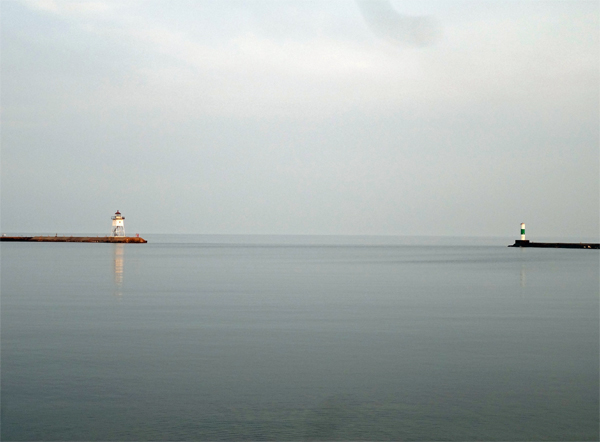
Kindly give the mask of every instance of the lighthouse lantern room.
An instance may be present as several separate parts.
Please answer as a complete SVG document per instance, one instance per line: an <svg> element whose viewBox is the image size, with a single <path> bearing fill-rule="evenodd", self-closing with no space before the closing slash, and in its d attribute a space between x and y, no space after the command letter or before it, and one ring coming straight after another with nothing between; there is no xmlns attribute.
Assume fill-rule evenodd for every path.
<svg viewBox="0 0 600 442"><path fill-rule="evenodd" d="M121 213L117 210L117 211L113 217L111 217L112 221L112 229L111 236L116 237L123 237L125 236L124 225L124 218Z"/></svg>

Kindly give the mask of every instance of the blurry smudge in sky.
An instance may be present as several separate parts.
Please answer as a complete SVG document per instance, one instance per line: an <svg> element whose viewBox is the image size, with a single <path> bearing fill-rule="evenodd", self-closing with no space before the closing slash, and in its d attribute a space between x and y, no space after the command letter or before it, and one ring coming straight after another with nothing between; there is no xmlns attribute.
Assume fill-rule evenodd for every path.
<svg viewBox="0 0 600 442"><path fill-rule="evenodd" d="M397 45L405 45L417 47L423 47L432 45L441 37L441 29L439 24L433 17L427 16L410 16L404 15L396 11L388 0L357 0L358 6L365 20L372 30L377 36Z"/></svg>

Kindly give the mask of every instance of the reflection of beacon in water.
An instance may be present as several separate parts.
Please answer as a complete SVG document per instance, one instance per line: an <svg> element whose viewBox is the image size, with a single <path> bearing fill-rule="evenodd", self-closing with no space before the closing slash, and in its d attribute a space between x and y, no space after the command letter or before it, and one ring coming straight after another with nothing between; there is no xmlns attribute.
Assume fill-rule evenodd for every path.
<svg viewBox="0 0 600 442"><path fill-rule="evenodd" d="M125 236L124 225L124 219L125 219L118 210L115 214L115 216L111 217L112 221L112 227L111 236L116 237L123 237Z"/></svg>
<svg viewBox="0 0 600 442"><path fill-rule="evenodd" d="M526 287L526 270L524 265L522 263L521 267L520 276L520 284L521 288L522 288Z"/></svg>

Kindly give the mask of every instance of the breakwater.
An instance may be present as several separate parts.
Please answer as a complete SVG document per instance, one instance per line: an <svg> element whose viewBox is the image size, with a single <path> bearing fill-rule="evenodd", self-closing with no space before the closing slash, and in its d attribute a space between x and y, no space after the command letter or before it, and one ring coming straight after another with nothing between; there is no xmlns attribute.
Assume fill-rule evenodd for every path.
<svg viewBox="0 0 600 442"><path fill-rule="evenodd" d="M90 236L4 236L0 236L0 241L10 241L33 242L65 242L88 243L147 243L147 240L140 237L124 237L98 236L94 237Z"/></svg>
<svg viewBox="0 0 600 442"><path fill-rule="evenodd" d="M581 249L600 249L600 244L596 243L556 243L536 242L532 242L528 240L515 240L515 242L513 245L509 245L509 247L522 247L545 248L558 248Z"/></svg>

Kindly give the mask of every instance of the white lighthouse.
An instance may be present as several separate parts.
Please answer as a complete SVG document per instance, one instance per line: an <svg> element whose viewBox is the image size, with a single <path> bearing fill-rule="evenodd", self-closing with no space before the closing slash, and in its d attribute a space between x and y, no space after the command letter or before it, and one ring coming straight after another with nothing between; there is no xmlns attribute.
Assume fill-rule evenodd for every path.
<svg viewBox="0 0 600 442"><path fill-rule="evenodd" d="M117 210L117 211L113 217L111 217L112 221L112 229L111 236L116 237L123 237L125 236L124 225L124 218L121 213Z"/></svg>

